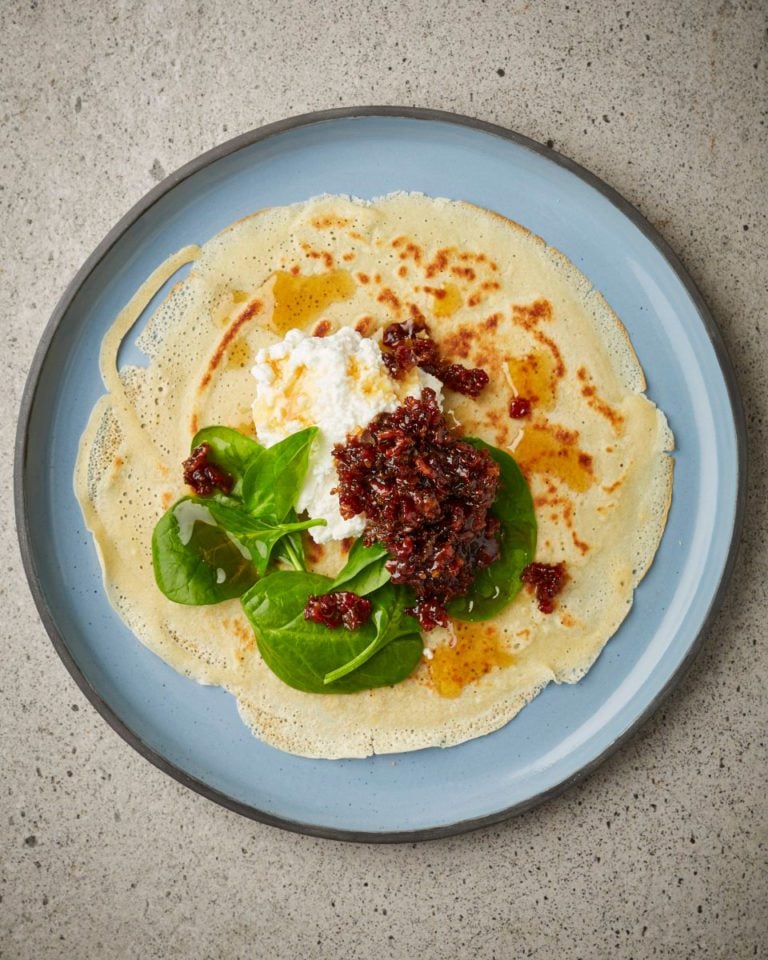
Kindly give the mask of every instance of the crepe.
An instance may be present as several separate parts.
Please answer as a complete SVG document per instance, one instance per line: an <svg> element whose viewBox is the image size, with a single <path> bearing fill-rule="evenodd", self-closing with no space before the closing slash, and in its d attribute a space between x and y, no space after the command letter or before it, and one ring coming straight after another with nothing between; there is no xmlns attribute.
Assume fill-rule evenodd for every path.
<svg viewBox="0 0 768 960"><path fill-rule="evenodd" d="M222 685L236 697L242 718L261 739L289 753L335 759L451 745L497 730L550 682L575 682L582 678L632 607L633 590L647 571L662 536L671 496L673 439L664 416L646 396L643 372L620 320L574 265L539 238L501 216L466 203L396 193L371 203L334 196L263 211L236 223L200 247L189 247L156 271L116 321L103 342L100 367L108 393L97 402L81 440L75 475L75 490L99 554L108 598L137 637L176 669L200 682ZM446 391L445 413L460 435L474 435L513 453L530 483L539 527L537 561L567 564L569 579L554 613L545 616L525 588L495 621L456 625L425 634L426 655L412 676L396 686L347 695L308 694L289 688L265 667L238 599L203 608L178 605L164 598L154 583L151 555L152 528L168 506L185 492L180 465L198 428L217 423L254 435L250 409L255 389L249 370L255 351L280 340L291 327L324 333L349 325L374 338L387 323L408 319L416 310L424 315L445 359L486 369L491 383L476 400ZM117 348L157 289L187 261L193 268L152 316L138 341L149 363L117 369ZM317 571L333 574L345 561L341 547L331 543L310 553ZM530 419L513 419L508 407L516 395L535 399Z"/></svg>

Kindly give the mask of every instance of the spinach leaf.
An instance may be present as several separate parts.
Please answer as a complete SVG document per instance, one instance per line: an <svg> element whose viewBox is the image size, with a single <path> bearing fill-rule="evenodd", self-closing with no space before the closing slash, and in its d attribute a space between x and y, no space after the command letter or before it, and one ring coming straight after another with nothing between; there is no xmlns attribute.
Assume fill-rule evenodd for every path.
<svg viewBox="0 0 768 960"><path fill-rule="evenodd" d="M250 513L255 516L272 517L281 522L295 506L306 475L311 445L318 431L315 426L293 434L282 441L262 451L249 466L243 480L243 498Z"/></svg>
<svg viewBox="0 0 768 960"><path fill-rule="evenodd" d="M209 426L199 430L191 442L191 450L204 443L211 447L211 459L234 479L232 494L237 497L242 496L243 478L251 461L265 449L260 444L234 429L221 426Z"/></svg>
<svg viewBox="0 0 768 960"><path fill-rule="evenodd" d="M238 597L256 581L258 575L249 551L233 536L218 526L211 512L212 502L193 497L185 497L175 503L163 516L154 529L152 540L152 553L155 578L160 590L174 602L191 605L207 605Z"/></svg>
<svg viewBox="0 0 768 960"><path fill-rule="evenodd" d="M336 590L341 589L355 593L360 596L366 596L385 584L390 580L390 575L385 566L386 561L389 557L387 550L377 542L367 548L363 543L362 538L358 538L353 545L348 556L347 562L331 584L330 590Z"/></svg>
<svg viewBox="0 0 768 960"><path fill-rule="evenodd" d="M371 596L373 607L371 618L376 633L368 646L346 663L326 674L324 678L324 684L328 685L348 675L362 666L374 657L378 652L398 638L420 633L416 620L405 613L405 599L406 591L387 583Z"/></svg>
<svg viewBox="0 0 768 960"><path fill-rule="evenodd" d="M492 618L511 602L522 587L520 576L523 570L534 558L537 536L537 526L531 494L525 479L513 458L507 453L476 438L463 438L477 449L486 450L501 468L499 489L491 512L501 520L499 536L500 555L495 562L478 573L468 594L450 601L447 608L451 615L462 621L480 621Z"/></svg>
<svg viewBox="0 0 768 960"><path fill-rule="evenodd" d="M302 571L306 570L306 558L303 540L300 532L289 533L277 543L272 557L275 562L281 561L294 570ZM285 523L292 523L297 521L297 515L292 508L285 519Z"/></svg>
<svg viewBox="0 0 768 960"><path fill-rule="evenodd" d="M302 539L298 533L286 535L276 546L273 556L274 561L280 561L297 571L306 571L306 560L304 547Z"/></svg>
<svg viewBox="0 0 768 960"><path fill-rule="evenodd" d="M420 660L423 646L416 622L396 614L402 601L393 603L391 596L383 596L380 603L374 596L375 614L368 623L354 631L344 629L330 630L324 626L304 619L304 609L309 595L327 593L333 584L329 578L310 573L283 571L271 574L258 582L240 599L255 633L260 654L269 668L289 686L310 693L349 693L395 684L408 677ZM358 668L334 681L325 684L326 676L350 663L375 642L380 629L385 645L378 646Z"/></svg>
<svg viewBox="0 0 768 960"><path fill-rule="evenodd" d="M314 526L325 525L327 521L320 519L311 519L286 523L278 523L250 516L241 508L214 501L206 501L209 512L220 527L232 534L248 550L253 564L259 575L265 575L274 546L286 535Z"/></svg>

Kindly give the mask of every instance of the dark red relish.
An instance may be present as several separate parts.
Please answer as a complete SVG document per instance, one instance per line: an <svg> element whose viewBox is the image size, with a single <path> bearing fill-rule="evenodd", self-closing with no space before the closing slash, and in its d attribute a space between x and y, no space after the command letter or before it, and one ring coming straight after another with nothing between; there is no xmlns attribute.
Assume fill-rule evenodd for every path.
<svg viewBox="0 0 768 960"><path fill-rule="evenodd" d="M308 599L304 612L305 620L312 621L333 629L343 626L349 630L353 630L367 622L371 615L372 604L370 600L347 591L336 591L325 595L311 595Z"/></svg>
<svg viewBox="0 0 768 960"><path fill-rule="evenodd" d="M450 389L472 397L477 397L489 381L488 374L480 368L467 368L460 364L447 364L440 357L437 344L430 338L427 324L422 320L412 320L404 323L389 324L383 331L382 344L385 348L384 361L391 375L396 379L400 379L415 365L434 376Z"/></svg>
<svg viewBox="0 0 768 960"><path fill-rule="evenodd" d="M509 417L516 419L520 419L529 417L531 412L531 401L525 397L519 396L511 401L509 405Z"/></svg>
<svg viewBox="0 0 768 960"><path fill-rule="evenodd" d="M525 567L521 575L521 580L535 591L538 608L544 613L552 613L555 608L554 598L560 593L567 579L565 563L561 562L556 564L532 563Z"/></svg>
<svg viewBox="0 0 768 960"><path fill-rule="evenodd" d="M209 444L204 443L193 449L190 457L183 462L184 482L193 488L198 495L207 496L213 493L214 489L218 489L225 493L231 492L234 484L233 478L209 459L211 448Z"/></svg>
<svg viewBox="0 0 768 960"><path fill-rule="evenodd" d="M366 516L365 543L380 542L391 555L386 565L393 583L411 586L418 600L413 611L425 631L448 623L446 604L453 598L467 593L477 572L497 559L499 521L489 511L495 499L499 480L499 467L489 454L453 436L439 408L434 391L426 388L419 399L409 397L394 412L379 414L361 434L348 437L347 444L335 446L333 453L339 477L338 493L341 513L345 520L362 513Z"/></svg>

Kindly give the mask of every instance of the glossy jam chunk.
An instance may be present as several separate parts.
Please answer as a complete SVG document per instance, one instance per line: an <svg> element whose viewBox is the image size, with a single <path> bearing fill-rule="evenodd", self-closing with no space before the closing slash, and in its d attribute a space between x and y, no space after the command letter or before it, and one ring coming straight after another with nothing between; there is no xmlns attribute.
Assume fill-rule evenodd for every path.
<svg viewBox="0 0 768 960"><path fill-rule="evenodd" d="M522 572L521 579L535 593L538 607L540 611L547 614L552 613L555 608L555 598L561 591L567 580L565 563L550 564L537 562L529 564Z"/></svg>

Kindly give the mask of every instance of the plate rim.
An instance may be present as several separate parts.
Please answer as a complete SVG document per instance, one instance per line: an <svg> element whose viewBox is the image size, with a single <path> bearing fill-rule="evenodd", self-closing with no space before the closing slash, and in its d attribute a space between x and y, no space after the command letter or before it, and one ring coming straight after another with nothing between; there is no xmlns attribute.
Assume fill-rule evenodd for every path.
<svg viewBox="0 0 768 960"><path fill-rule="evenodd" d="M720 330L696 284L670 245L640 212L616 190L586 168L549 147L505 127L467 115L421 107L367 105L327 109L295 115L246 131L196 156L153 187L123 215L91 253L64 290L42 334L31 363L21 399L14 451L14 500L17 534L25 573L37 611L56 652L81 691L107 724L127 743L153 765L183 785L231 811L266 824L309 836L353 842L402 843L443 838L497 824L562 794L590 774L638 731L685 676L701 649L706 634L722 602L737 559L743 525L747 490L747 439L745 414L735 371ZM727 557L700 628L677 668L633 722L593 759L549 789L493 813L440 826L401 831L363 831L328 827L280 817L235 799L181 769L149 745L124 722L83 675L45 599L32 548L26 501L26 464L29 441L29 425L45 360L56 332L66 312L90 275L129 229L150 208L181 182L208 166L255 143L293 129L336 120L368 117L385 117L450 123L504 138L555 163L592 187L623 213L665 259L692 300L710 342L724 382L736 433L737 467L735 508Z"/></svg>

